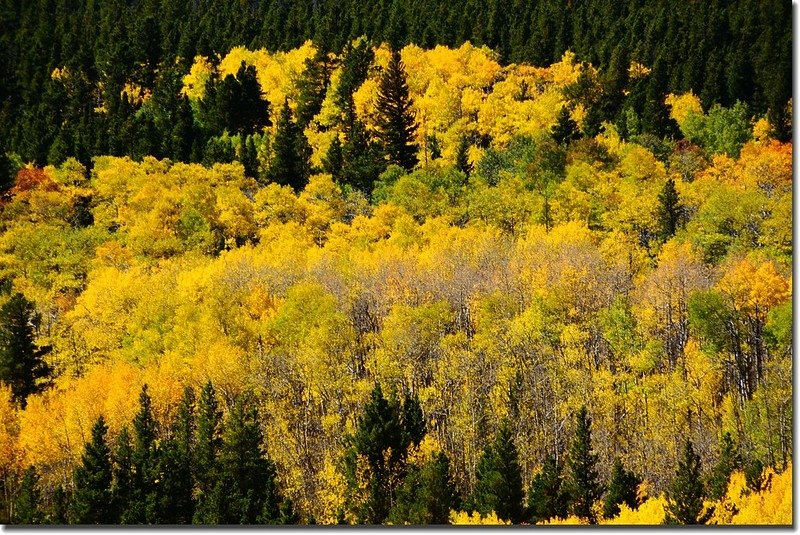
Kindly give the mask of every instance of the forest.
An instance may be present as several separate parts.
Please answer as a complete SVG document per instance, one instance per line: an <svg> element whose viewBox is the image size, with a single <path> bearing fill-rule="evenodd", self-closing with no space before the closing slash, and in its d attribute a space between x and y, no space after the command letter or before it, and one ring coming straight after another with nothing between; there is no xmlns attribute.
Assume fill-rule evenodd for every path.
<svg viewBox="0 0 800 535"><path fill-rule="evenodd" d="M661 2L467 0L468 10L441 1L293 2L6 0L2 8L0 86L0 522L8 524L780 524L792 524L793 396L791 58L791 15L785 2Z"/></svg>

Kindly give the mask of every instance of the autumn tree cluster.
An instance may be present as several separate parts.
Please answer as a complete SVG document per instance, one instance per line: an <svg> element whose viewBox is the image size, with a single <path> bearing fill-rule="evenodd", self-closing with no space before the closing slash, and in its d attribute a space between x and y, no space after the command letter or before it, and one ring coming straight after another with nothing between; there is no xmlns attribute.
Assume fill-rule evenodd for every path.
<svg viewBox="0 0 800 535"><path fill-rule="evenodd" d="M234 47L223 56L199 55L172 79L181 104L169 119L171 150L99 149L104 156L54 159L59 165L37 167L38 156L11 154L10 167L19 168L0 199L0 502L3 522L248 523L487 523L789 523L791 518L792 413L792 149L772 115L744 104L710 105L694 92L663 93L664 66L622 58L624 80L566 53L550 66L502 65L487 47L376 46L357 38L338 54L309 42L285 53ZM77 84L75 70L61 69L51 78ZM159 98L153 90L133 117Z"/></svg>

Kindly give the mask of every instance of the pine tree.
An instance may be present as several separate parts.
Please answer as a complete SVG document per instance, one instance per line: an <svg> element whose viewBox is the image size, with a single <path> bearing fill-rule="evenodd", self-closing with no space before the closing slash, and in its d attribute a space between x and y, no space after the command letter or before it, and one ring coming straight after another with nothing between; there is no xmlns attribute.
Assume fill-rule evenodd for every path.
<svg viewBox="0 0 800 535"><path fill-rule="evenodd" d="M620 511L620 504L625 504L630 508L635 510L638 506L637 495L638 487L641 483L641 479L634 473L625 469L618 456L615 460L607 492L604 503L604 518L612 518L618 515Z"/></svg>
<svg viewBox="0 0 800 535"><path fill-rule="evenodd" d="M38 348L34 342L34 323L37 319L33 305L21 293L15 293L0 309L0 379L11 387L13 399L24 408L27 397L41 389L40 380L48 376L49 368L43 359L49 348Z"/></svg>
<svg viewBox="0 0 800 535"><path fill-rule="evenodd" d="M78 524L109 524L114 522L111 495L112 474L111 453L106 438L108 429L104 419L101 415L92 428L92 436L90 442L86 444L82 459L82 464L75 469L74 478L75 488L70 506L71 523Z"/></svg>
<svg viewBox="0 0 800 535"><path fill-rule="evenodd" d="M219 409L215 391L210 380L202 389L198 404L195 443L193 458L194 479L197 485L197 504L192 523L199 524L207 524L216 523L218 506L215 502L214 486L218 478L218 456L222 445L221 434L221 413Z"/></svg>
<svg viewBox="0 0 800 535"><path fill-rule="evenodd" d="M297 83L298 94L297 105L297 121L302 126L307 126L320 111L326 95L334 65L327 50L321 45L314 55L306 60L304 64L304 71Z"/></svg>
<svg viewBox="0 0 800 535"><path fill-rule="evenodd" d="M158 457L158 469L159 479L157 487L158 502L156 506L157 514L156 523L179 525L191 523L194 511L194 506L192 494L193 487L191 458L194 427L193 415L192 411L194 403L194 392L190 387L186 387L174 421L171 427L171 436L163 443L161 453Z"/></svg>
<svg viewBox="0 0 800 535"><path fill-rule="evenodd" d="M333 139L325 156L323 159L323 170L332 176L334 180L340 180L342 175L343 161L342 145L337 134Z"/></svg>
<svg viewBox="0 0 800 535"><path fill-rule="evenodd" d="M50 506L48 509L44 522L49 525L64 525L68 524L68 503L67 494L61 484L54 491L52 497Z"/></svg>
<svg viewBox="0 0 800 535"><path fill-rule="evenodd" d="M353 94L363 83L367 78L374 56L374 52L369 42L364 39L360 39L347 45L342 55L342 69L335 95L336 104L343 111L343 122L345 129L348 133L356 120L355 105L353 101Z"/></svg>
<svg viewBox="0 0 800 535"><path fill-rule="evenodd" d="M284 185L289 185L297 192L301 191L306 185L310 172L309 160L310 148L303 132L299 125L293 120L291 110L287 99L286 99L277 123L277 128L273 144L274 155L267 174L268 181Z"/></svg>
<svg viewBox="0 0 800 535"><path fill-rule="evenodd" d="M556 517L566 519L568 506L568 496L563 488L562 471L561 465L553 455L549 455L545 461L540 472L535 475L528 490L528 510L531 522L536 523Z"/></svg>
<svg viewBox="0 0 800 535"><path fill-rule="evenodd" d="M156 425L152 412L152 403L146 383L142 388L139 399L140 408L133 422L133 446L131 454L131 491L129 500L122 513L120 521L124 524L140 524L153 523L156 506L156 496L155 482L157 475L158 459L155 445L156 433Z"/></svg>
<svg viewBox="0 0 800 535"><path fill-rule="evenodd" d="M396 501L389 514L388 519L393 524L401 524L424 525L430 524L439 525L448 524L450 511L460 508L460 499L451 475L449 458L443 452L439 452L431 459L421 466L414 465L410 467L407 474L397 492Z"/></svg>
<svg viewBox="0 0 800 535"><path fill-rule="evenodd" d="M658 223L658 236L662 241L666 241L675 234L679 226L682 210L679 195L676 189L674 180L670 177L658 196L658 204L656 216Z"/></svg>
<svg viewBox="0 0 800 535"><path fill-rule="evenodd" d="M0 143L0 193L4 192L13 186L15 177L14 176L14 167L7 153L4 145Z"/></svg>
<svg viewBox="0 0 800 535"><path fill-rule="evenodd" d="M455 165L456 169L464 173L468 178L473 169L473 165L469 161L469 152L470 144L466 135L462 135L460 139L455 158Z"/></svg>
<svg viewBox="0 0 800 535"><path fill-rule="evenodd" d="M359 458L363 458L366 462L370 479L367 483L370 491L366 503L351 503L350 508L361 523L380 524L387 518L392 503L393 482L398 474L401 462L405 455L404 444L405 433L400 420L400 408L395 399L385 399L380 384L376 383L369 400L359 421L356 432L350 439L351 443L345 459L349 488L352 493L357 493L362 483L357 480Z"/></svg>
<svg viewBox="0 0 800 535"><path fill-rule="evenodd" d="M576 415L576 430L574 439L567 458L567 465L569 470L566 483L566 488L570 498L570 512L578 517L588 519L590 523L595 523L596 519L593 509L594 503L599 499L603 489L598 480L598 475L596 470L597 456L592 453L591 434L591 422L586 407L582 406Z"/></svg>
<svg viewBox="0 0 800 535"><path fill-rule="evenodd" d="M424 417L418 398L415 394L406 394L403 401L402 410L400 417L403 431L403 445L405 449L410 445L418 446L424 437L426 432Z"/></svg>
<svg viewBox="0 0 800 535"><path fill-rule="evenodd" d="M716 500L721 499L726 493L730 477L733 471L741 466L738 457L730 432L726 432L723 437L720 449L720 457L713 469L709 483L709 498Z"/></svg>
<svg viewBox="0 0 800 535"><path fill-rule="evenodd" d="M472 506L479 512L484 515L495 512L499 518L516 524L521 522L524 518L522 475L518 460L518 452L513 439L511 424L505 419L499 426L493 442L486 447L477 467L476 474L476 485L471 498Z"/></svg>
<svg viewBox="0 0 800 535"><path fill-rule="evenodd" d="M274 462L264 456L261 449L263 437L259 426L257 411L243 400L239 400L230 411L225 426L219 460L219 477L214 488L218 509L218 516L216 523L227 524L277 523L281 517L280 513L281 501L277 486L277 470Z"/></svg>
<svg viewBox="0 0 800 535"><path fill-rule="evenodd" d="M415 132L417 127L412 109L412 102L407 85L405 69L401 60L399 51L395 50L392 54L390 61L380 80L376 108L377 117L376 122L378 127L379 135L390 164L396 164L410 171L417 163L417 147L414 141Z"/></svg>
<svg viewBox="0 0 800 535"><path fill-rule="evenodd" d="M560 111L556 122L551 129L551 135L556 142L562 145L566 145L573 141L578 140L581 136L577 123L572 119L570 111L567 106L563 106Z"/></svg>
<svg viewBox="0 0 800 535"><path fill-rule="evenodd" d="M669 487L667 494L668 501L666 522L670 524L683 524L687 525L704 524L707 520L708 515L704 513L703 503L705 496L702 480L700 456L695 453L691 442L688 438L685 444L683 457L679 459L675 477Z"/></svg>
<svg viewBox="0 0 800 535"><path fill-rule="evenodd" d="M120 431L115 442L113 456L111 498L114 522L126 523L126 518L124 514L128 507L133 493L133 474L132 457L133 453L130 434L127 424Z"/></svg>
<svg viewBox="0 0 800 535"><path fill-rule="evenodd" d="M14 505L14 516L12 520L13 524L22 525L32 525L42 523L42 516L39 503L40 498L39 494L38 485L39 478L34 466L30 466L25 471Z"/></svg>
<svg viewBox="0 0 800 535"><path fill-rule="evenodd" d="M342 160L341 181L369 195L372 191L374 182L386 168L387 164L381 153L381 149L379 144L370 139L365 127L361 121L356 119L350 128L346 142L342 148Z"/></svg>

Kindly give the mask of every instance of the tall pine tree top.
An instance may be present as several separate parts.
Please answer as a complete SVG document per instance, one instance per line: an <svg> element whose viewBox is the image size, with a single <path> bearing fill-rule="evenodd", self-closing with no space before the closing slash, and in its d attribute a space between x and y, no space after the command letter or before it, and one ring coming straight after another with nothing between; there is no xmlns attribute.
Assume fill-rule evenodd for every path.
<svg viewBox="0 0 800 535"><path fill-rule="evenodd" d="M111 496L112 470L110 449L106 440L107 428L104 418L100 416L93 426L91 440L86 444L81 464L76 469L74 475L75 488L71 504L71 517L72 523L81 524L109 524L117 521L112 515L113 510Z"/></svg>
<svg viewBox="0 0 800 535"><path fill-rule="evenodd" d="M410 171L417 163L417 146L414 140L414 136L417 127L412 109L412 100L409 94L405 70L399 51L395 50L392 54L390 61L380 80L377 104L377 123L379 134L390 163L398 165Z"/></svg>
<svg viewBox="0 0 800 535"><path fill-rule="evenodd" d="M703 503L705 496L702 479L700 457L695 453L692 442L687 438L682 458L678 460L678 465L675 476L667 492L668 501L667 510L667 523L674 524L674 523L690 525L706 523L707 518Z"/></svg>
<svg viewBox="0 0 800 535"><path fill-rule="evenodd" d="M567 462L568 469L567 487L570 497L570 510L576 516L587 519L592 523L596 523L596 517L593 510L593 505L600 497L603 491L596 468L597 456L592 452L591 433L591 422L586 407L582 406L576 415L576 427L575 436L569 452Z"/></svg>
<svg viewBox="0 0 800 535"><path fill-rule="evenodd" d="M505 419L500 425L492 443L486 447L476 470L476 484L471 500L474 507L482 514L488 514L494 511L500 519L507 520L515 524L521 522L524 518L522 475L518 459L518 452L514 442L511 424Z"/></svg>

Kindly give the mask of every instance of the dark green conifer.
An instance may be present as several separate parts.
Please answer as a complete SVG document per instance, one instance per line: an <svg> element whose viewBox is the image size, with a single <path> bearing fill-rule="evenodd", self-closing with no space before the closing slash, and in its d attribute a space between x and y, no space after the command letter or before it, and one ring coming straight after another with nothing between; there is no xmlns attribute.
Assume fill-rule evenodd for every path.
<svg viewBox="0 0 800 535"><path fill-rule="evenodd" d="M669 487L667 494L668 501L666 523L671 524L681 524L688 525L703 524L707 521L709 514L705 512L703 503L705 496L702 479L700 457L695 453L691 441L687 438L682 458L678 460L676 475Z"/></svg>
<svg viewBox="0 0 800 535"><path fill-rule="evenodd" d="M429 525L427 524L439 525L448 524L450 511L460 508L460 499L450 473L450 463L448 458L443 452L439 452L431 459L420 466L414 465L409 467L403 482L397 491L396 501L387 519L393 524Z"/></svg>
<svg viewBox="0 0 800 535"><path fill-rule="evenodd" d="M486 447L477 467L476 474L476 485L471 498L472 506L483 515L495 512L499 518L516 524L521 522L524 518L522 475L518 460L518 452L514 442L510 423L505 419L499 426L493 442Z"/></svg>
<svg viewBox="0 0 800 535"><path fill-rule="evenodd" d="M528 509L531 523L538 523L555 517L566 518L567 514L569 497L563 488L562 471L561 465L553 455L549 455L545 461L540 472L535 475L528 490Z"/></svg>
<svg viewBox="0 0 800 535"><path fill-rule="evenodd" d="M398 165L409 171L413 169L417 162L417 147L414 138L417 127L412 109L412 100L409 94L405 71L399 51L395 50L392 54L390 61L380 80L376 108L379 136L388 159L389 163Z"/></svg>
<svg viewBox="0 0 800 535"><path fill-rule="evenodd" d="M193 458L194 479L197 486L197 505L193 519L194 524L206 524L217 523L217 507L213 491L218 477L218 456L222 445L221 432L221 421L222 415L219 409L215 390L210 380L202 389L198 404L195 443Z"/></svg>
<svg viewBox="0 0 800 535"><path fill-rule="evenodd" d="M599 480L596 468L597 456L592 452L591 433L591 422L586 407L582 406L576 414L576 429L574 439L568 455L567 462L568 471L566 483L566 488L570 498L570 512L578 517L588 519L590 523L596 523L596 519L593 509L594 504L600 497L603 490Z"/></svg>
<svg viewBox="0 0 800 535"><path fill-rule="evenodd" d="M24 408L28 396L42 389L42 380L49 375L49 367L43 359L50 347L37 347L34 341L35 337L34 325L39 321L33 305L21 293L15 293L0 309L0 380L11 386L12 398Z"/></svg>
<svg viewBox="0 0 800 535"><path fill-rule="evenodd" d="M714 467L709 482L709 498L716 500L720 500L726 493L730 476L734 470L740 467L739 459L730 433L726 432L723 436L720 447L720 455L717 463Z"/></svg>
<svg viewBox="0 0 800 535"><path fill-rule="evenodd" d="M293 120L291 110L286 98L277 123L277 128L273 144L273 158L267 174L268 181L284 185L289 185L297 192L301 191L306 185L310 172L309 158L310 154L310 148L301 127Z"/></svg>
<svg viewBox="0 0 800 535"><path fill-rule="evenodd" d="M620 504L624 504L633 510L638 507L637 495L638 487L641 483L641 479L631 471L626 470L618 456L615 460L604 503L604 518L612 518L618 515L620 511Z"/></svg>
<svg viewBox="0 0 800 535"><path fill-rule="evenodd" d="M26 469L22 479L14 505L14 515L12 523L19 525L29 525L40 524L43 520L39 503L40 499L38 487L39 478L34 466L31 466Z"/></svg>
<svg viewBox="0 0 800 535"><path fill-rule="evenodd" d="M455 168L462 172L468 177L471 173L473 169L473 165L469 161L469 152L470 144L466 135L462 135L460 139L456 154L455 163Z"/></svg>
<svg viewBox="0 0 800 535"><path fill-rule="evenodd" d="M678 229L681 222L682 207L680 203L679 195L676 189L674 180L669 178L664 186L658 196L657 218L658 228L658 236L662 241L666 241L674 235Z"/></svg>
<svg viewBox="0 0 800 535"><path fill-rule="evenodd" d="M75 487L70 506L70 518L72 524L110 524L115 521L111 497L112 472L111 457L111 452L106 440L106 436L108 429L101 415L92 428L91 440L86 444L82 459L82 463L75 469L74 480Z"/></svg>

